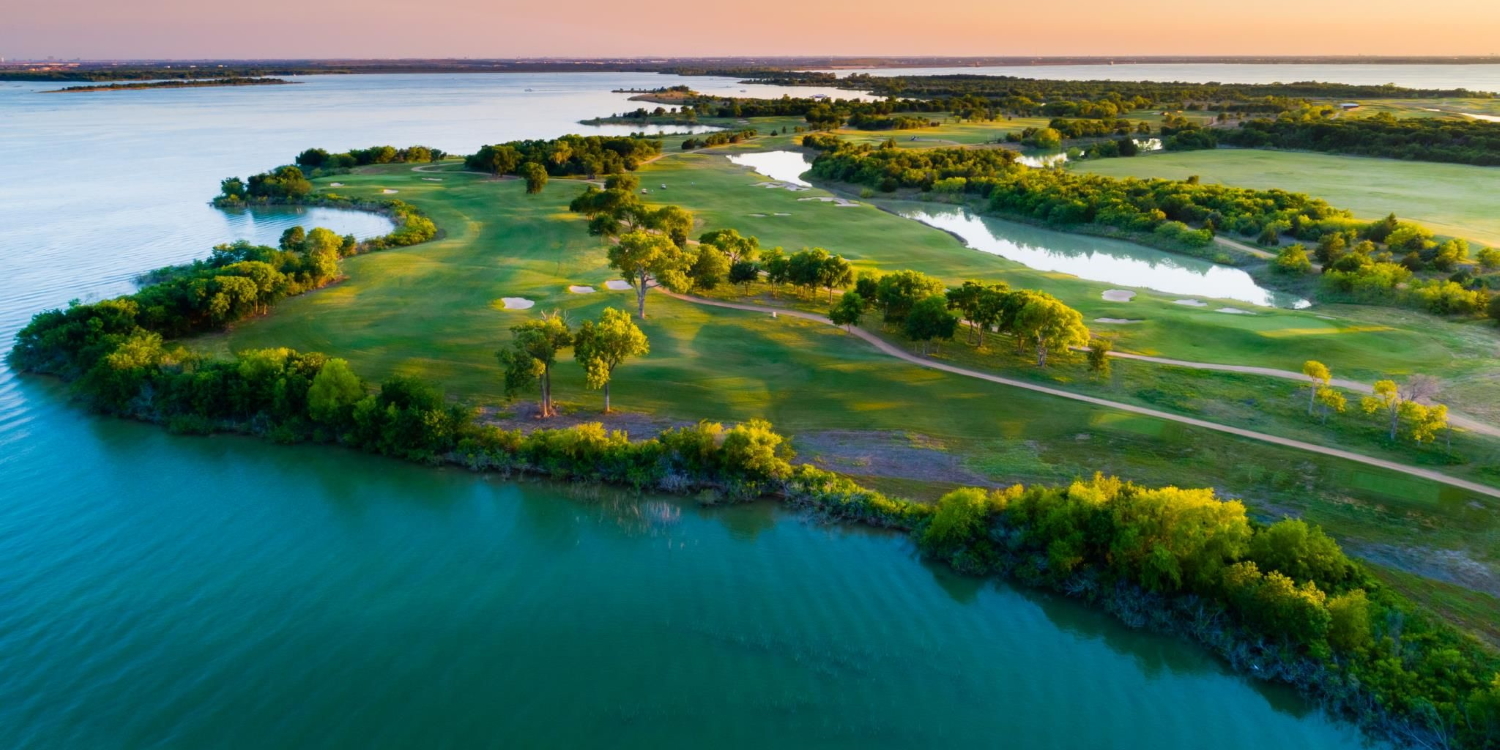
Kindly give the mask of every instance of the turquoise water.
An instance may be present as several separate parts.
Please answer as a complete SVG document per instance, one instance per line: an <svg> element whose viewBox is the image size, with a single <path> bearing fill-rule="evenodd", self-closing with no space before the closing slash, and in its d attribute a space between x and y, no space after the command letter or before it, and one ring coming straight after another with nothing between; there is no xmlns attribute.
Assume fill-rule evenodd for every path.
<svg viewBox="0 0 1500 750"><path fill-rule="evenodd" d="M143 425L93 418L72 408L57 383L0 372L0 748L765 747L886 747L998 745L1034 748L1354 748L1358 738L1287 693L1232 676L1201 652L1176 641L1126 630L1099 614L930 566L899 536L815 524L765 504L710 511L679 501L474 476L305 446L287 448L236 437L183 438ZM220 178L280 164L303 147L421 142L459 153L485 142L580 130L569 123L620 103L609 88L661 84L661 76L334 77L303 86L50 97L0 85L0 337L4 347L32 312L70 299L120 293L140 271L203 255L212 244L239 236L268 242L293 222L375 234L380 219L338 213L225 215L203 205ZM544 106L523 88L560 90Z"/></svg>

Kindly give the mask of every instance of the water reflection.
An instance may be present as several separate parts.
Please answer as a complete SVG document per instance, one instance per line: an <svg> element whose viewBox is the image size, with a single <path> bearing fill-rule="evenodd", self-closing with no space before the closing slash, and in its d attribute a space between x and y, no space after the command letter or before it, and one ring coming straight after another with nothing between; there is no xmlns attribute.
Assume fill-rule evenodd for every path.
<svg viewBox="0 0 1500 750"><path fill-rule="evenodd" d="M1304 308L1310 305L1307 300L1263 288L1245 271L1120 241L1074 235L981 217L962 207L934 207L903 211L900 215L957 235L971 248L1012 260L1039 271L1070 273L1079 278L1176 294L1234 300L1264 307Z"/></svg>
<svg viewBox="0 0 1500 750"><path fill-rule="evenodd" d="M1066 151L1061 153L1040 155L1019 155L1015 161L1026 166L1036 168L1045 168L1066 164L1070 159ZM1140 151L1158 151L1162 149L1162 141L1156 137L1147 139L1132 139Z"/></svg>
<svg viewBox="0 0 1500 750"><path fill-rule="evenodd" d="M775 180L798 186L809 187L810 183L802 179L801 175L807 171L810 165L802 153L793 151L771 151L765 152L726 155L728 159L735 164L749 167L761 174Z"/></svg>

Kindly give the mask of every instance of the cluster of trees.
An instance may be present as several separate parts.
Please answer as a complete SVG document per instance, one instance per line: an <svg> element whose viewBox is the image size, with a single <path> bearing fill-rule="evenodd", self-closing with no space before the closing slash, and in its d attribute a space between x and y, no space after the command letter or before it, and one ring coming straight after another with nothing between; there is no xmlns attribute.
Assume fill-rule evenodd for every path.
<svg viewBox="0 0 1500 750"><path fill-rule="evenodd" d="M1272 267L1289 274L1311 273L1314 259L1321 265L1321 285L1329 298L1365 303L1406 305L1438 314L1477 315L1485 312L1490 299L1489 277L1483 274L1500 266L1500 253L1490 248L1481 249L1471 260L1469 243L1459 238L1438 242L1427 228L1403 222L1392 215L1376 222L1335 228L1322 234L1310 256L1306 248L1298 243L1283 249ZM1302 224L1288 225L1285 230L1300 238L1306 233ZM1445 278L1418 278L1423 271L1450 274Z"/></svg>
<svg viewBox="0 0 1500 750"><path fill-rule="evenodd" d="M1218 131L1218 142L1236 147L1290 149L1414 160L1493 166L1500 165L1500 125L1477 120L1454 120L1434 118L1397 118L1386 112L1367 117L1330 117L1328 108L1314 108L1284 113L1276 119L1254 119L1241 122L1239 127Z"/></svg>
<svg viewBox="0 0 1500 750"><path fill-rule="evenodd" d="M1445 405L1427 403L1438 391L1438 381L1427 376L1413 375L1402 386L1391 380L1377 381L1373 386L1373 395L1363 397L1359 403L1360 411L1379 420L1390 441L1394 442L1403 434L1420 444L1434 441L1439 433L1448 427L1448 411ZM1319 416L1321 422L1326 423L1331 414L1343 414L1349 405L1343 394L1330 386L1332 378L1331 370L1321 362L1310 360L1305 362L1302 371L1308 379L1308 416Z"/></svg>
<svg viewBox="0 0 1500 750"><path fill-rule="evenodd" d="M739 143L754 138L758 132L754 129L738 129L740 130L713 132L700 137L696 136L685 139L680 147L685 150Z"/></svg>
<svg viewBox="0 0 1500 750"><path fill-rule="evenodd" d="M167 88L218 87L267 85L286 85L291 83L281 78L261 77L246 78L242 77L230 77L226 78L200 79L185 79L158 81L72 86L62 88L46 93L65 92L82 92Z"/></svg>
<svg viewBox="0 0 1500 750"><path fill-rule="evenodd" d="M848 119L848 124L855 129L871 131L880 130L907 130L938 126L938 122L929 118L900 115L876 114L855 113Z"/></svg>
<svg viewBox="0 0 1500 750"><path fill-rule="evenodd" d="M447 155L443 150L417 145L400 149L386 145L359 149L351 149L346 152L332 153L320 148L310 148L299 154L294 161L296 166L311 171L315 174L337 170L345 170L360 166L393 163L430 163L439 161Z"/></svg>
<svg viewBox="0 0 1500 750"><path fill-rule="evenodd" d="M513 339L496 354L504 373L505 389L509 397L535 386L540 390L540 415L546 418L555 414L552 392L552 370L563 350L573 349L575 362L585 369L587 387L603 390L605 413L611 411L610 386L615 369L629 359L649 353L649 340L625 312L607 307L597 321L585 321L575 332L561 313L553 312L511 327Z"/></svg>
<svg viewBox="0 0 1500 750"><path fill-rule="evenodd" d="M1099 138L1120 135L1129 135L1133 133L1147 134L1151 132L1150 124L1143 122L1136 124L1124 119L1068 119L1058 118L1050 121L1048 127L1058 132L1062 137L1070 139L1083 138Z"/></svg>
<svg viewBox="0 0 1500 750"><path fill-rule="evenodd" d="M1013 487L1001 490L963 489L946 494L916 530L921 546L929 554L974 573L996 572L1105 606L1128 623L1178 632L1200 641L1243 668L1253 663L1260 677L1289 682L1370 726L1410 734L1435 746L1487 748L1500 736L1500 684L1495 675L1497 658L1383 586L1343 553L1337 543L1316 527L1290 518L1265 526L1249 519L1241 502L1219 500L1210 489L1148 488L1097 475L1066 487Z"/></svg>
<svg viewBox="0 0 1500 750"><path fill-rule="evenodd" d="M536 168L526 168L526 164L536 164L550 176L617 174L637 169L641 163L660 154L662 146L661 140L637 136L589 136L568 135L550 140L524 140L484 146L464 159L467 169L491 173L497 176L510 174L525 177Z"/></svg>

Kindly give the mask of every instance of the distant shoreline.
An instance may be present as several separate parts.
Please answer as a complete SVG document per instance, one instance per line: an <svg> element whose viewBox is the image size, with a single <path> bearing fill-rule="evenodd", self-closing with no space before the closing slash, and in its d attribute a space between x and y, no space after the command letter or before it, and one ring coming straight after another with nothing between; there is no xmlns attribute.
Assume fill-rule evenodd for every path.
<svg viewBox="0 0 1500 750"><path fill-rule="evenodd" d="M200 79L104 84L73 86L39 92L40 93L73 93L157 89L278 85L290 85L297 83L276 78L221 78L217 79Z"/></svg>

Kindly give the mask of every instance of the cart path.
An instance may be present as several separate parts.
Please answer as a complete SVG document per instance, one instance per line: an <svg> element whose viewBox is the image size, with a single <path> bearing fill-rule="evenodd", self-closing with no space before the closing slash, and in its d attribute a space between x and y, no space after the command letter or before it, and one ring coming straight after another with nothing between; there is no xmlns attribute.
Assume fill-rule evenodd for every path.
<svg viewBox="0 0 1500 750"><path fill-rule="evenodd" d="M1500 499L1500 489L1450 476L1439 472L1372 457L1349 451L1282 437L1081 394L959 367L925 358L908 352L863 329L856 327L848 332L863 340L885 354L918 366L1053 396L1201 428L1363 464L1437 482L1494 498ZM827 317L809 312L706 299L672 292L657 286L656 291L673 298L693 304L797 318L827 325L834 325Z"/></svg>

